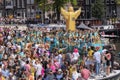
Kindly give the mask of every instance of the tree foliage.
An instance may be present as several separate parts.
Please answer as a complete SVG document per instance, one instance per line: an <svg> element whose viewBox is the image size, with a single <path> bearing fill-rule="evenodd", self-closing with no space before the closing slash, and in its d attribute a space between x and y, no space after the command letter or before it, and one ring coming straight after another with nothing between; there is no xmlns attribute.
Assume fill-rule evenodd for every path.
<svg viewBox="0 0 120 80"><path fill-rule="evenodd" d="M92 4L92 16L98 19L101 19L103 17L105 9L104 11L104 5L103 0L96 0L95 3Z"/></svg>
<svg viewBox="0 0 120 80"><path fill-rule="evenodd" d="M48 0L35 0L35 1L39 6L39 7L43 12L43 10L48 11L52 9L56 11L57 16L57 20L60 20L60 8L63 7L64 7L64 5L70 1L73 6L77 5L77 0L51 0L55 3L51 4L47 4L48 2Z"/></svg>
<svg viewBox="0 0 120 80"><path fill-rule="evenodd" d="M116 2L119 6L120 4L120 0L116 0Z"/></svg>
<svg viewBox="0 0 120 80"><path fill-rule="evenodd" d="M35 1L40 9L43 11L43 10L47 11L51 9L52 5L51 7L51 4L48 4L48 0L35 0Z"/></svg>
<svg viewBox="0 0 120 80"><path fill-rule="evenodd" d="M77 0L53 0L54 2L53 7L55 11L56 9L57 15L57 20L60 20L60 8L63 7L64 7L64 5L70 1L73 6L76 5L77 5Z"/></svg>
<svg viewBox="0 0 120 80"><path fill-rule="evenodd" d="M67 0L67 2L71 1L69 2L74 6L78 5L77 4L77 0Z"/></svg>

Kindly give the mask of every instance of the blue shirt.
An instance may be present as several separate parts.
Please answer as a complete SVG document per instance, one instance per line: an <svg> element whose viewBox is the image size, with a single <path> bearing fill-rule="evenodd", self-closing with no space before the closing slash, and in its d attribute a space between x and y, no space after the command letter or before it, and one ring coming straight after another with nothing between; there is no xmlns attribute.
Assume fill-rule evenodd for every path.
<svg viewBox="0 0 120 80"><path fill-rule="evenodd" d="M2 73L4 77L9 77L9 71L7 70L2 70Z"/></svg>

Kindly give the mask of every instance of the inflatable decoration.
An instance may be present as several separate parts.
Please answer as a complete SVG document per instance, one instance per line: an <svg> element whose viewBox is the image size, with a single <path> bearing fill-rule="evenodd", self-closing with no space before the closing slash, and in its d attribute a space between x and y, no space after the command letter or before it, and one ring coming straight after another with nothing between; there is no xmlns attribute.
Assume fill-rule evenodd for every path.
<svg viewBox="0 0 120 80"><path fill-rule="evenodd" d="M75 26L75 20L77 19L81 12L81 8L78 10L74 12L72 5L71 7L69 7L68 11L67 11L62 8L61 9L61 13L64 17L66 21L66 30L75 31L76 27Z"/></svg>

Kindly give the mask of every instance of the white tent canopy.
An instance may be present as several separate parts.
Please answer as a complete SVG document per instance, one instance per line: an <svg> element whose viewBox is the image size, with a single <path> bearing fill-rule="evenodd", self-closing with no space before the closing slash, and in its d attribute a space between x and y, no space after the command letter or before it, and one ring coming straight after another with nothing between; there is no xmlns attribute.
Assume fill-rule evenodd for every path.
<svg viewBox="0 0 120 80"><path fill-rule="evenodd" d="M82 22L78 27L77 25L77 28L86 29L92 30L92 28L90 28L87 26Z"/></svg>
<svg viewBox="0 0 120 80"><path fill-rule="evenodd" d="M54 28L65 28L67 26L63 24L48 24L50 25L46 25L45 27Z"/></svg>

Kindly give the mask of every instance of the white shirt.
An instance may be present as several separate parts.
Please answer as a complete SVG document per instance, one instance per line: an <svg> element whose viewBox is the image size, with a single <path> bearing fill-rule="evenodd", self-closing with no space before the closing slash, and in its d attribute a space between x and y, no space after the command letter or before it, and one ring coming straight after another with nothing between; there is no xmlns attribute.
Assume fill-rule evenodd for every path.
<svg viewBox="0 0 120 80"><path fill-rule="evenodd" d="M35 65L37 72L36 71L36 76L41 75L42 67L42 65L40 64L36 64L38 65Z"/></svg>
<svg viewBox="0 0 120 80"><path fill-rule="evenodd" d="M59 63L63 62L62 61L62 55L60 54L54 58L57 60L58 60Z"/></svg>
<svg viewBox="0 0 120 80"><path fill-rule="evenodd" d="M10 34L7 38L9 41L11 38Z"/></svg>
<svg viewBox="0 0 120 80"><path fill-rule="evenodd" d="M100 51L99 53L98 51L94 53L94 57L95 61L96 62L100 63L101 61L101 56Z"/></svg>
<svg viewBox="0 0 120 80"><path fill-rule="evenodd" d="M35 44L35 48L36 50L39 46L39 44Z"/></svg>
<svg viewBox="0 0 120 80"><path fill-rule="evenodd" d="M76 71L75 70L72 74L72 80L76 80L80 77L81 77L80 73L79 73Z"/></svg>
<svg viewBox="0 0 120 80"><path fill-rule="evenodd" d="M59 53L58 58L59 63L63 62L62 61L62 55L60 54Z"/></svg>
<svg viewBox="0 0 120 80"><path fill-rule="evenodd" d="M21 59L20 64L22 68L25 64L26 64L24 60L23 62Z"/></svg>
<svg viewBox="0 0 120 80"><path fill-rule="evenodd" d="M17 55L16 55L12 53L10 56L11 58L15 59Z"/></svg>
<svg viewBox="0 0 120 80"><path fill-rule="evenodd" d="M73 52L73 60L78 60L79 56L80 56L78 52L76 53L77 52Z"/></svg>
<svg viewBox="0 0 120 80"><path fill-rule="evenodd" d="M19 45L17 45L19 52L21 50L21 46Z"/></svg>

